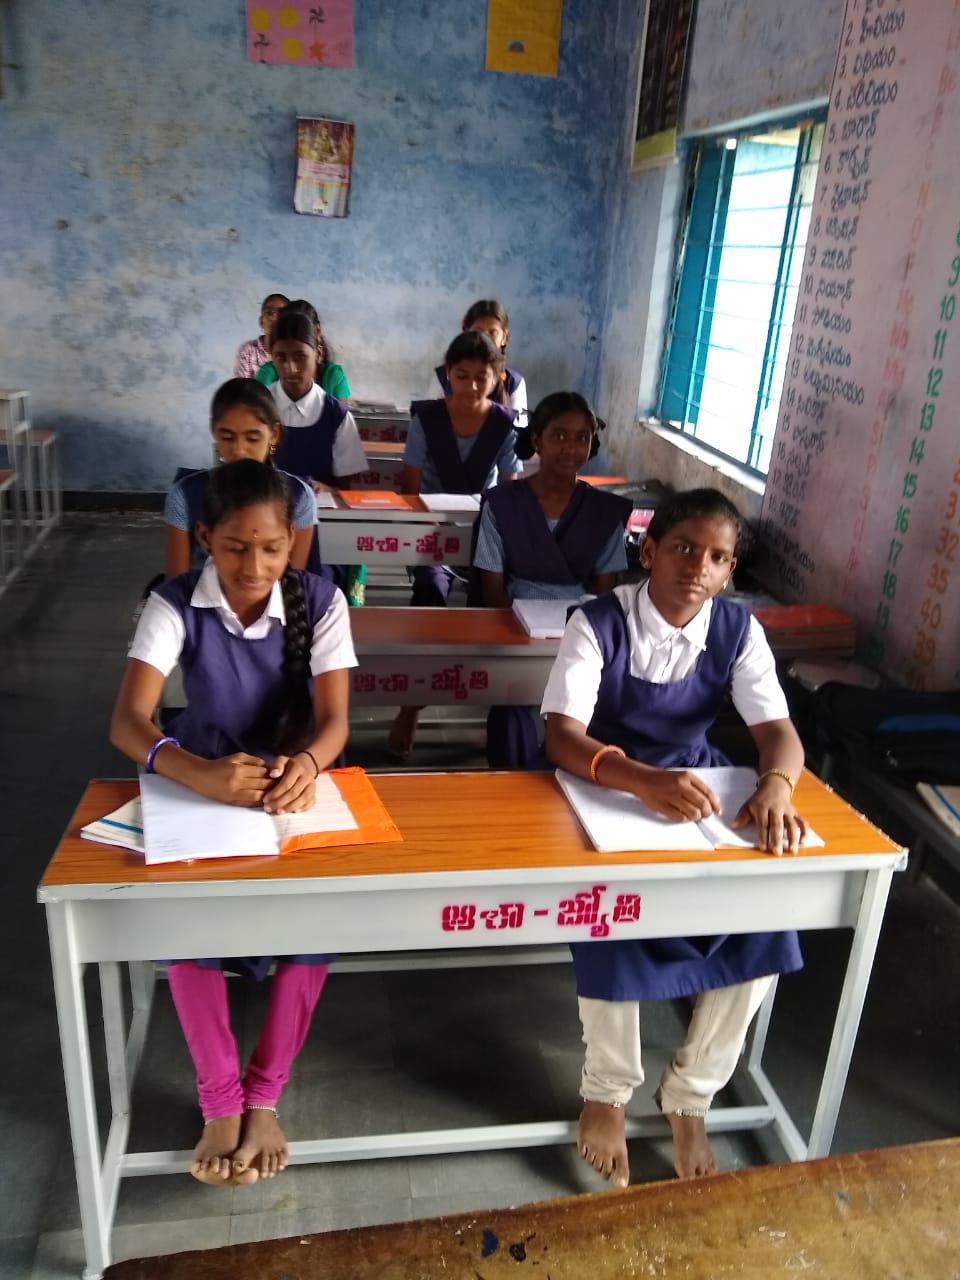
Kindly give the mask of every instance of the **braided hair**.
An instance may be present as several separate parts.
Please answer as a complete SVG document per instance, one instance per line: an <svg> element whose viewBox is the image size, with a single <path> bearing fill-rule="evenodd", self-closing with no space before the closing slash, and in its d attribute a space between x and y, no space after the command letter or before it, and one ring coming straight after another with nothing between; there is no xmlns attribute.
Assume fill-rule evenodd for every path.
<svg viewBox="0 0 960 1280"><path fill-rule="evenodd" d="M251 731L251 738L272 753L290 755L303 748L310 739L313 722L313 707L310 682L311 630L302 575L288 566L280 579L286 620L282 664L283 683L276 696L267 698ZM292 527L294 494L284 475L269 465L248 458L214 467L209 474L204 494L202 522L210 530L235 512L254 505L277 504L287 527Z"/></svg>

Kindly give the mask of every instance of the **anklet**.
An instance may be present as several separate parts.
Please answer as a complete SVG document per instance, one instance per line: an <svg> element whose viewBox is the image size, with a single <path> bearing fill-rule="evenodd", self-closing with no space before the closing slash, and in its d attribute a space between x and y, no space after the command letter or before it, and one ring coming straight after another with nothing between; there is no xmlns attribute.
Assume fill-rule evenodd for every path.
<svg viewBox="0 0 960 1280"><path fill-rule="evenodd" d="M271 1112L276 1118L278 1115L277 1108L269 1105L253 1104L245 1105L245 1111L264 1111Z"/></svg>
<svg viewBox="0 0 960 1280"><path fill-rule="evenodd" d="M666 1115L674 1114L681 1117L698 1118L704 1119L707 1113L707 1109L679 1108L675 1108L670 1111L662 1113Z"/></svg>

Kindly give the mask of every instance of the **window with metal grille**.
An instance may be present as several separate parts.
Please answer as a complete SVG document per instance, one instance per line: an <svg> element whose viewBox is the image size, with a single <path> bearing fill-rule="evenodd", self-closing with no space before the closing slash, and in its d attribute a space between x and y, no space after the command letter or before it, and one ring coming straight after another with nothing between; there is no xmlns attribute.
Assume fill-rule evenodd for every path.
<svg viewBox="0 0 960 1280"><path fill-rule="evenodd" d="M715 450L765 475L768 468L801 273L824 124L809 124L699 143L692 156L685 220L681 234L671 319L661 377L658 411L660 418Z"/></svg>

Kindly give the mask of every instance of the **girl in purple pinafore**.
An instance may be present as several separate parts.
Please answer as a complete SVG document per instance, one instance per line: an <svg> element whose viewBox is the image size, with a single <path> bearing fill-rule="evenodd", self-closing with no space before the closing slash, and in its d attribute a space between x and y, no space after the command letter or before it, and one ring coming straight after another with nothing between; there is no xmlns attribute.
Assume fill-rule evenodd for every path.
<svg viewBox="0 0 960 1280"><path fill-rule="evenodd" d="M649 581L620 588L587 604L570 618L543 700L547 754L556 765L603 786L632 793L654 812L676 821L698 819L720 810L716 795L689 769L728 763L706 739L728 690L756 745L759 757L757 790L737 816L734 826L756 825L759 847L776 854L797 849L807 828L790 803L804 756L776 676L774 660L760 626L742 606L719 597L735 566L740 533L740 513L719 491L703 489L674 494L657 507L641 551ZM796 933L776 933L577 944L573 948L585 1053L581 1090L584 1101L578 1133L579 1152L596 1170L624 1187L629 1179L623 1109L642 1077L638 1001L696 996L688 1037L663 1075L656 1098L673 1132L675 1169L682 1178L716 1171L703 1120L714 1096L731 1077L751 1022L775 975L802 967Z"/></svg>
<svg viewBox="0 0 960 1280"><path fill-rule="evenodd" d="M139 621L111 722L111 742L137 763L213 799L275 813L301 811L313 804L316 778L342 751L348 735L348 668L356 665L344 596L330 581L288 567L294 539L290 488L282 474L264 463L246 459L224 464L210 472L197 534L210 558L204 566L169 580L150 596ZM279 956L263 1030L242 1078L229 1019L224 967L262 980L275 957L172 962L168 983L196 1069L204 1129L194 1154L192 1175L209 1185L245 1185L283 1171L289 1155L275 1109L291 1065L304 1040L326 976L328 955ZM189 703L160 735L153 721L166 675L179 662Z"/></svg>

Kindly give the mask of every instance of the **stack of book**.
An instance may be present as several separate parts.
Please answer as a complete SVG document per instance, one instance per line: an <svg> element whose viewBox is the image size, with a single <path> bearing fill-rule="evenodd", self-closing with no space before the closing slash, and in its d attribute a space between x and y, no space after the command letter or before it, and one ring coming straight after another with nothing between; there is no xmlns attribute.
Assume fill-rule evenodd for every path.
<svg viewBox="0 0 960 1280"><path fill-rule="evenodd" d="M849 615L827 605L777 605L754 607L752 611L763 627L774 654L781 658L811 654L852 655L855 642L855 623Z"/></svg>

